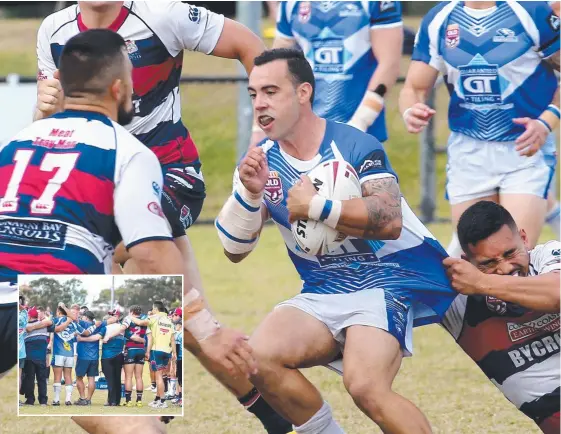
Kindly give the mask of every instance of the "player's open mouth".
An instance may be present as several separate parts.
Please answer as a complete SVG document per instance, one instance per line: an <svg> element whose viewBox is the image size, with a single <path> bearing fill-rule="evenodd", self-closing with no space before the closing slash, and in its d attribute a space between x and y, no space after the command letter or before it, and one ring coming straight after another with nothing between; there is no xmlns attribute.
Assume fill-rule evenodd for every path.
<svg viewBox="0 0 561 434"><path fill-rule="evenodd" d="M271 124L274 120L272 117L265 115L258 117L258 121L260 125L260 126L265 128Z"/></svg>

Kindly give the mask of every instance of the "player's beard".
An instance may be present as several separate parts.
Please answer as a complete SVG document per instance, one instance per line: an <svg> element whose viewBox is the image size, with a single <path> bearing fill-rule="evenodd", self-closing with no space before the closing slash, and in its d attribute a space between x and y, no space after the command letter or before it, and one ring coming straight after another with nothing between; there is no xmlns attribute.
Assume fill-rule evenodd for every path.
<svg viewBox="0 0 561 434"><path fill-rule="evenodd" d="M127 111L124 106L123 102L118 108L117 121L121 126L125 126L131 123L133 119L134 115L134 110L131 106L131 109Z"/></svg>

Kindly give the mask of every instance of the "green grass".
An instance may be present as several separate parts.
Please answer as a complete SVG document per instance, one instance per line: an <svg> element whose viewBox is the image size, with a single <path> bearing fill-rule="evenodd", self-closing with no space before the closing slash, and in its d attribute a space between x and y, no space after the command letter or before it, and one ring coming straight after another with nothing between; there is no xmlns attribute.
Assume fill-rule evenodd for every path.
<svg viewBox="0 0 561 434"><path fill-rule="evenodd" d="M518 412L485 377L474 364L438 325L415 329L414 336L415 356L405 360L396 381L396 390L409 398L423 410L432 424L436 434L530 434L539 432L530 421ZM287 256L278 231L273 227L265 228L258 247L246 260L239 264L231 264L224 258L214 227L200 226L192 229L190 234L201 270L208 299L222 322L249 333L277 303L298 293L299 279ZM184 401L185 409L184 418L174 420L169 426L169 434L230 434L263 432L255 418L244 411L233 397L228 393L190 356L186 356L184 364ZM335 416L347 432L355 434L378 433L371 423L354 405L344 390L340 377L324 368L313 368L303 371L318 386L334 410ZM42 418L39 424L36 418L19 418L15 431L16 380L13 374L1 382L0 397L0 410L4 411L4 432L29 434L58 432L62 434L80 432L65 418ZM451 227L441 224L430 226L431 231L442 241L447 243Z"/></svg>
<svg viewBox="0 0 561 434"><path fill-rule="evenodd" d="M54 397L53 384L54 381L52 368L47 391L49 398L48 407L40 407L36 401L35 406L23 406L19 408L19 414L23 416L29 415L54 416L63 414L68 415L84 415L88 414L103 415L170 415L180 416L182 411L181 407L174 405L167 401L168 409L153 409L147 404L154 399L155 393L148 391L143 391L143 407L105 407L104 404L107 400L107 390L96 390L92 397L92 406L66 406L64 402L67 396L63 385L60 396L61 406L51 406ZM149 364L145 363L143 371L143 379L145 388L150 385L150 381ZM74 387L71 402L74 403L79 397L78 387ZM133 389L132 399L136 403L136 392ZM72 374L74 381L75 377L74 370ZM35 388L36 398L37 400L37 388ZM25 396L20 396L22 402ZM135 386L135 382L133 378L133 387ZM121 402L126 402L123 397ZM122 380L124 382L124 373ZM87 377L85 380L87 385Z"/></svg>

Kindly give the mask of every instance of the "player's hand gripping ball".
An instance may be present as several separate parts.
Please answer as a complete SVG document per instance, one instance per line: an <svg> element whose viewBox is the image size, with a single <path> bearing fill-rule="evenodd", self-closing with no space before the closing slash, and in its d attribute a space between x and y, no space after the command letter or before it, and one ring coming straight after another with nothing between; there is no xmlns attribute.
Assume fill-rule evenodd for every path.
<svg viewBox="0 0 561 434"><path fill-rule="evenodd" d="M318 194L330 200L348 200L362 197L360 182L354 168L344 160L330 160L320 164L310 171L307 175ZM291 223L291 229L298 248L307 254L315 256L325 255L334 251L345 241L346 235L334 229L319 221L308 219L300 218ZM311 199L307 194L307 189L303 191L297 191L304 188L300 185L296 187L297 200L292 204L295 213L301 216L299 201L304 197ZM286 204L291 212L290 200L291 191Z"/></svg>

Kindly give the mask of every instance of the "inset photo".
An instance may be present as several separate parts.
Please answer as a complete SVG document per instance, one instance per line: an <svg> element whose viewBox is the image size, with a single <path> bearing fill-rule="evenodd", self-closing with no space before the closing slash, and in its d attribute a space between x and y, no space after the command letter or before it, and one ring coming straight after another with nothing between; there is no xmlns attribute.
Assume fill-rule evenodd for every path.
<svg viewBox="0 0 561 434"><path fill-rule="evenodd" d="M18 416L91 415L120 415L183 416L182 383L182 345L183 339L182 308L183 276L109 275L21 275L18 280L19 292L19 339Z"/></svg>

